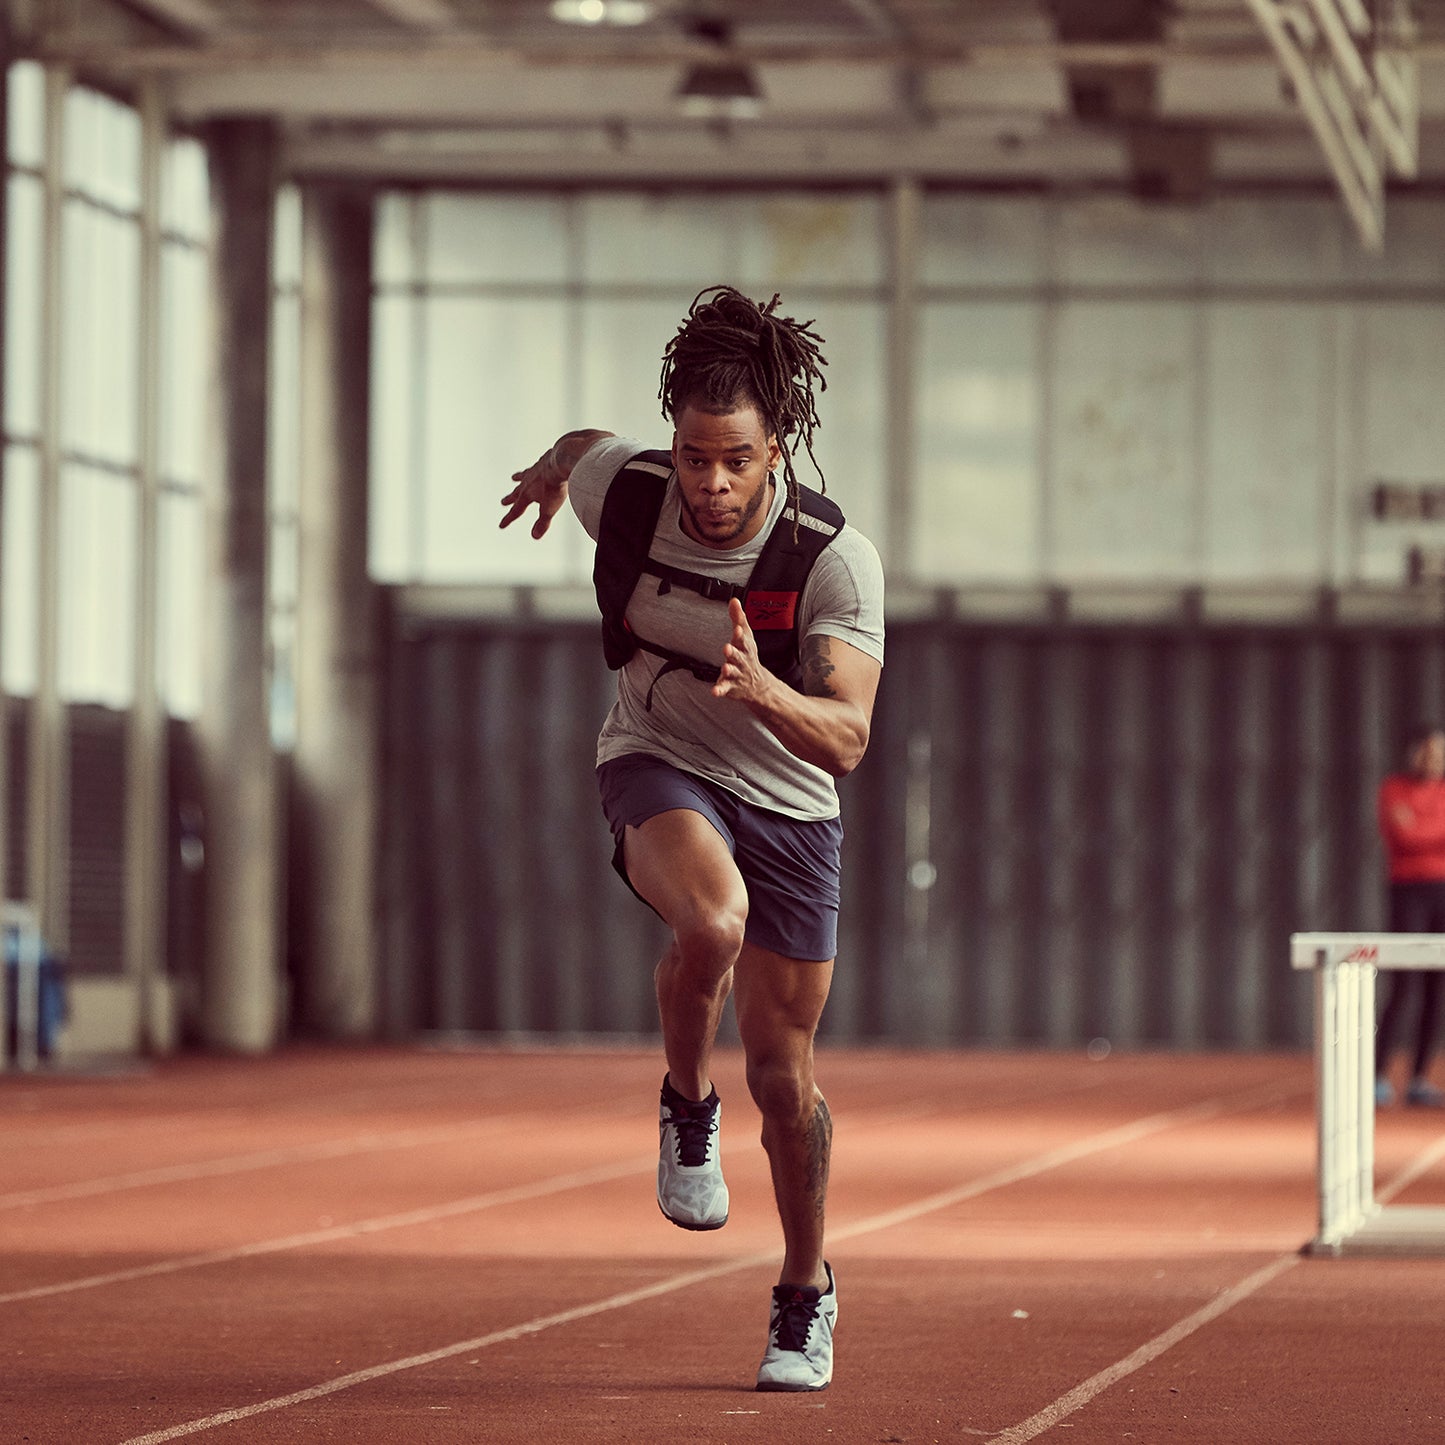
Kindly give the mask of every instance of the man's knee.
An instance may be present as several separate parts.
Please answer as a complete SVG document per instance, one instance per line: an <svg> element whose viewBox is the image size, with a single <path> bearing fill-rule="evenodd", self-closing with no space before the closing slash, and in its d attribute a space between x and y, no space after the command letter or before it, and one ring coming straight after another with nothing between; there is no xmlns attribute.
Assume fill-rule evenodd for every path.
<svg viewBox="0 0 1445 1445"><path fill-rule="evenodd" d="M715 905L688 915L674 927L678 964L684 972L705 979L718 979L734 966L742 947L747 916L746 905Z"/></svg>
<svg viewBox="0 0 1445 1445"><path fill-rule="evenodd" d="M812 1069L799 1060L784 1057L747 1060L747 1079L749 1090L765 1121L792 1128L801 1127L812 1117L820 1098L814 1083Z"/></svg>

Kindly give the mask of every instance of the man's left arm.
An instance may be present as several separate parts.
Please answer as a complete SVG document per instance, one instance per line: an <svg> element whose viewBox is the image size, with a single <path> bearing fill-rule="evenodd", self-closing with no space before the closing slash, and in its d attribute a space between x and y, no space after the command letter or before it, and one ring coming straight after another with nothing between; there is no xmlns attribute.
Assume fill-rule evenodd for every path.
<svg viewBox="0 0 1445 1445"><path fill-rule="evenodd" d="M755 640L741 603L734 598L729 606L733 629L731 641L724 646L720 675L712 690L715 697L733 699L748 707L795 756L841 779L861 761L869 740L872 715L882 664L850 644L827 634L811 633L801 646L802 692L792 688L760 664Z"/></svg>

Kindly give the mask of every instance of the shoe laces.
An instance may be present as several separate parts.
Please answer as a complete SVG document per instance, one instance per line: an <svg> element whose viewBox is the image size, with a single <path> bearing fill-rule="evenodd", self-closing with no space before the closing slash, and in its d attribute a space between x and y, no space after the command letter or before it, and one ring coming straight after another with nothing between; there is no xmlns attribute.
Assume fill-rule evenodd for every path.
<svg viewBox="0 0 1445 1445"><path fill-rule="evenodd" d="M699 1167L707 1163L711 1137L717 1127L715 1110L706 1102L698 1104L674 1103L668 1105L670 1116L668 1122L674 1131L676 1157L679 1164L685 1167Z"/></svg>
<svg viewBox="0 0 1445 1445"><path fill-rule="evenodd" d="M794 1289L786 1299L781 1291L775 1291L775 1298L779 1311L775 1327L775 1341L779 1350L804 1352L821 1304L820 1298L807 1299L803 1291Z"/></svg>

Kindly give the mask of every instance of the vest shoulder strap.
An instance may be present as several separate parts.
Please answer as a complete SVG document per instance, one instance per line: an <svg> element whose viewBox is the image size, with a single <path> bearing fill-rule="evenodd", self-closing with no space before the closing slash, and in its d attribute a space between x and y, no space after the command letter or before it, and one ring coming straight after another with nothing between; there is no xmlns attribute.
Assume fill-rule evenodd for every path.
<svg viewBox="0 0 1445 1445"><path fill-rule="evenodd" d="M813 489L800 485L797 522L789 505L780 516L752 572L743 601L744 610L758 646L759 657L765 667L794 685L798 684L797 606L812 567L845 524L844 514L834 502Z"/></svg>
<svg viewBox="0 0 1445 1445"><path fill-rule="evenodd" d="M645 451L630 459L615 475L605 495L599 522L593 572L594 587L601 612L604 656L610 669L621 668L636 649L625 623L625 609L645 565L673 467L669 451Z"/></svg>

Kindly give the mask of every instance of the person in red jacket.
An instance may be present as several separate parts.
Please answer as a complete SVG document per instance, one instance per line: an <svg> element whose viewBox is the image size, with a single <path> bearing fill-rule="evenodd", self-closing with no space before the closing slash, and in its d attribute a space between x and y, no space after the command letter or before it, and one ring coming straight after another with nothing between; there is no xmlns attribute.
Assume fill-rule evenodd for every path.
<svg viewBox="0 0 1445 1445"><path fill-rule="evenodd" d="M1417 727L1406 739L1405 755L1408 771L1387 776L1378 794L1378 818L1388 864L1389 930L1404 933L1445 933L1445 729L1433 724ZM1376 1043L1376 1104L1392 1104L1396 1091L1386 1072L1390 1056L1401 1033L1405 1012L1413 995L1419 992L1420 1008L1411 1076L1404 1093L1405 1103L1436 1107L1445 1106L1445 1094L1428 1080L1428 1070L1435 1051L1442 978L1437 970L1398 970L1392 973L1390 992L1380 1020Z"/></svg>

